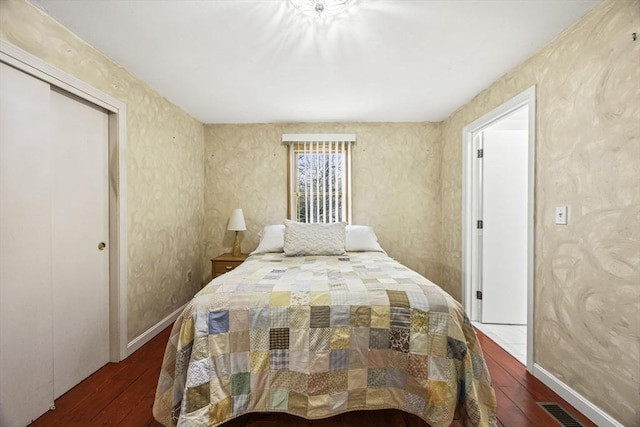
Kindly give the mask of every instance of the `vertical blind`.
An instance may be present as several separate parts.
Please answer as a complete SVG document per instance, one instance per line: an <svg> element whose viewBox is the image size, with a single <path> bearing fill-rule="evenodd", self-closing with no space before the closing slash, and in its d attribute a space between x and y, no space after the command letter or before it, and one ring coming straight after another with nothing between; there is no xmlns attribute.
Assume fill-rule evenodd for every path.
<svg viewBox="0 0 640 427"><path fill-rule="evenodd" d="M289 218L302 222L315 223L351 222L351 178L350 173L351 145L355 140L355 134L285 134L282 141L289 144Z"/></svg>

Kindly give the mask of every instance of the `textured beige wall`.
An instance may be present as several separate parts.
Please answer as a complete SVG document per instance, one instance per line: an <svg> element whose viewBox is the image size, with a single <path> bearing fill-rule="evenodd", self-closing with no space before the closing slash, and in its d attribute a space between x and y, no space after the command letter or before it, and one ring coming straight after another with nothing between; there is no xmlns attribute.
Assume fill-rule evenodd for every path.
<svg viewBox="0 0 640 427"><path fill-rule="evenodd" d="M446 120L443 125L443 151L442 188L444 255L443 281L449 288L460 285L461 221L461 144L463 127L533 84L537 85L535 302L535 362L625 425L640 425L640 52L640 41L632 41L631 33L640 31L640 1L611 0L598 7L531 58L496 82ZM553 222L554 206L569 205L569 225L556 227Z"/></svg>
<svg viewBox="0 0 640 427"><path fill-rule="evenodd" d="M437 283L440 277L440 164L441 160L440 125L432 123L317 123L303 124L205 125L205 259L210 272L209 258L231 249L234 234L225 230L232 208L239 207L243 209L248 230L243 235L242 252L249 252L257 246L259 232L265 224L282 223L287 214L287 147L281 143L282 133L355 133L357 137L352 156L353 223L373 226L382 246L391 256Z"/></svg>
<svg viewBox="0 0 640 427"><path fill-rule="evenodd" d="M353 156L354 223L372 225L390 255L443 286L452 295L460 300L461 218L461 128L528 87L537 84L536 257L536 362L627 426L640 423L640 225L640 41L631 42L631 33L640 29L640 2L636 0L608 0L515 70L508 73L441 124L432 123L209 125L204 127L141 82L23 0L0 0L0 37L128 104L128 136L129 340L137 336L190 298L210 269L209 258L230 249L233 235L224 229L232 208L243 207L248 227L243 244L244 252L256 247L261 226L282 221L286 214L286 149L280 142L281 133L328 132L356 133L358 137ZM570 224L559 228L551 222L555 205L570 206ZM189 269L196 280L185 284Z"/></svg>
<svg viewBox="0 0 640 427"><path fill-rule="evenodd" d="M131 340L158 322L192 297L199 288L202 275L202 244L204 175L203 156L203 126L162 97L153 90L30 4L22 0L0 0L0 38L13 44L73 76L126 103L128 132L127 150L128 197L127 201L128 253L128 339ZM194 279L188 284L185 277L190 269Z"/></svg>

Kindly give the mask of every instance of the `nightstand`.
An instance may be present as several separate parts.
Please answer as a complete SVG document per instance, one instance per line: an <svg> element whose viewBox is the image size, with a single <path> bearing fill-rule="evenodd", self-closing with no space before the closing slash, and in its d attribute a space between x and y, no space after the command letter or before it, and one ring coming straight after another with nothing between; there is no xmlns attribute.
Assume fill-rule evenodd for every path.
<svg viewBox="0 0 640 427"><path fill-rule="evenodd" d="M248 256L248 254L241 254L240 256L236 257L229 253L226 253L211 259L212 267L212 272L211 277L212 279L228 272L232 270L242 263Z"/></svg>

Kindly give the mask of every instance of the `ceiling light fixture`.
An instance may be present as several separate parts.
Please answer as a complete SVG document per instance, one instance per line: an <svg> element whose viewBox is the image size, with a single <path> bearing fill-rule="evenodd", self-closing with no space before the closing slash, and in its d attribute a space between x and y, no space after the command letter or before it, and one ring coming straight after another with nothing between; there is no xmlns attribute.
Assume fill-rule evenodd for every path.
<svg viewBox="0 0 640 427"><path fill-rule="evenodd" d="M308 16L320 19L323 19L329 16L333 16L338 14L344 10L351 0L289 0L292 5L301 12Z"/></svg>

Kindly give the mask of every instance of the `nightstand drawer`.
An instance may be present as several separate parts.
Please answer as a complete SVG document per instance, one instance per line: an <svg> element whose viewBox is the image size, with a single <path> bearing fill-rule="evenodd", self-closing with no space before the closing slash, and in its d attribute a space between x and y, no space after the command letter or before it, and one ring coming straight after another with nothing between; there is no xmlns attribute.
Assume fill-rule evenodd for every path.
<svg viewBox="0 0 640 427"><path fill-rule="evenodd" d="M214 278L233 270L243 262L247 258L247 254L243 254L238 257L235 257L230 254L223 254L211 260L212 264L212 273L211 277Z"/></svg>
<svg viewBox="0 0 640 427"><path fill-rule="evenodd" d="M213 271L215 276L229 272L242 263L242 262L227 261L223 262L219 261L217 262L213 262Z"/></svg>

